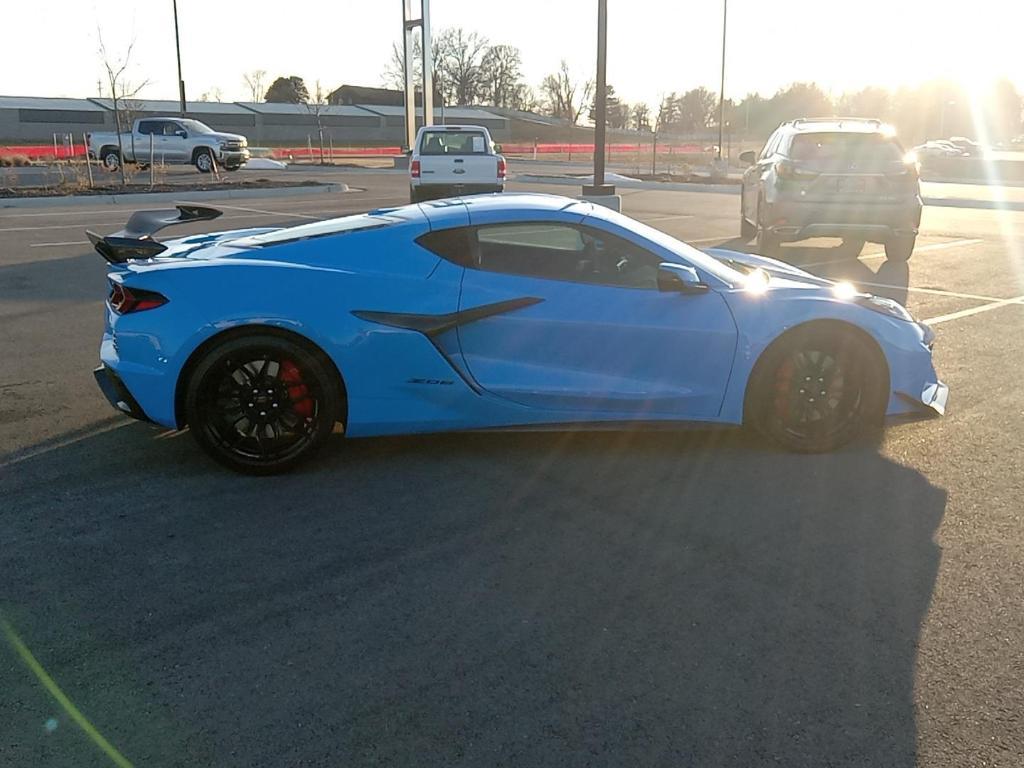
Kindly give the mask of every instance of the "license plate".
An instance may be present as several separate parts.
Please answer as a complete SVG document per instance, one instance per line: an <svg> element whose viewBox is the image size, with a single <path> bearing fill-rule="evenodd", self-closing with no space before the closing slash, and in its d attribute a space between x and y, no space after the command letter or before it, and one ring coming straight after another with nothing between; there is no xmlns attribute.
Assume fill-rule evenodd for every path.
<svg viewBox="0 0 1024 768"><path fill-rule="evenodd" d="M864 192L866 189L866 183L864 178L860 177L840 177L836 179L836 190L843 192Z"/></svg>

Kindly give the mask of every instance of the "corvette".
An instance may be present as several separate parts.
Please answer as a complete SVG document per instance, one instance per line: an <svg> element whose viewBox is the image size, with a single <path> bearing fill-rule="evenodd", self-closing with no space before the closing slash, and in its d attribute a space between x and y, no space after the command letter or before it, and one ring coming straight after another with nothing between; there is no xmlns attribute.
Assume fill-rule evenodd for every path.
<svg viewBox="0 0 1024 768"><path fill-rule="evenodd" d="M291 227L236 230L158 241L152 235L169 225L215 219L221 212L196 205L135 213L122 233L88 236L110 265L106 321L95 378L112 405L130 416L190 432L211 457L237 471L264 474L286 470L315 452L335 430L351 437L484 429L587 428L684 423L751 426L791 451L814 452L836 449L893 417L942 414L949 393L932 368L933 333L897 303L759 256L720 250L699 251L647 225L602 207L560 196L507 194L472 196L386 209Z"/></svg>

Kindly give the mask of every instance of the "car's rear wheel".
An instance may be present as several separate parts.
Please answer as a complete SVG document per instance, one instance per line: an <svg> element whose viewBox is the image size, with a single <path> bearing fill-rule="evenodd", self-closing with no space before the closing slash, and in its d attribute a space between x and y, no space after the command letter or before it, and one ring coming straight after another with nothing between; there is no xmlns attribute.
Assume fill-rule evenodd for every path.
<svg viewBox="0 0 1024 768"><path fill-rule="evenodd" d="M759 254L766 257L775 258L779 255L780 241L778 237L771 232L766 223L764 217L764 212L765 204L762 198L758 203L757 215L758 219L756 227L756 246Z"/></svg>
<svg viewBox="0 0 1024 768"><path fill-rule="evenodd" d="M121 163L121 158L120 154L116 148L108 148L103 150L101 157L101 162L104 168L109 171L114 172L119 170Z"/></svg>
<svg viewBox="0 0 1024 768"><path fill-rule="evenodd" d="M789 450L800 452L822 452L837 449L881 424L886 404L886 374L876 352L855 332L827 327L811 326L792 331L769 348L756 366L748 388L747 411L748 419L758 430Z"/></svg>
<svg viewBox="0 0 1024 768"><path fill-rule="evenodd" d="M274 335L255 335L236 338L214 348L197 364L188 382L185 401L186 417L193 435L203 450L220 463L237 471L252 474L271 474L288 470L317 451L331 433L340 411L341 395L328 362L298 344Z"/></svg>
<svg viewBox="0 0 1024 768"><path fill-rule="evenodd" d="M743 206L741 200L740 225L740 236L745 241L749 241L755 237L758 229L756 224L750 222L746 217L743 211Z"/></svg>
<svg viewBox="0 0 1024 768"><path fill-rule="evenodd" d="M910 259L916 242L916 235L895 237L886 242L884 247L887 260L897 262L905 262Z"/></svg>

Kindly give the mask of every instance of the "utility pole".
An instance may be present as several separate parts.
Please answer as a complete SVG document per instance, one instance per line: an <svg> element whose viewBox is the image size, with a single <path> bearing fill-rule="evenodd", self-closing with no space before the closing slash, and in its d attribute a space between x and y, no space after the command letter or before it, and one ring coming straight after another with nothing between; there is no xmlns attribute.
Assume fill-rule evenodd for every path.
<svg viewBox="0 0 1024 768"><path fill-rule="evenodd" d="M722 152L724 117L724 88L725 74L726 52L727 7L728 0L723 0L723 21L722 46L720 90L719 96L720 98L719 109L718 130L717 157L720 162L722 159Z"/></svg>
<svg viewBox="0 0 1024 768"><path fill-rule="evenodd" d="M594 177L592 186L583 188L584 196L611 196L615 194L614 187L605 183L606 112L607 10L607 0L598 0L597 67L596 72L595 115Z"/></svg>
<svg viewBox="0 0 1024 768"><path fill-rule="evenodd" d="M179 32L177 5L177 0L172 0L173 6L175 33L175 40L177 60L180 108L180 113L183 118L186 114L186 106L185 85L182 76L182 71Z"/></svg>

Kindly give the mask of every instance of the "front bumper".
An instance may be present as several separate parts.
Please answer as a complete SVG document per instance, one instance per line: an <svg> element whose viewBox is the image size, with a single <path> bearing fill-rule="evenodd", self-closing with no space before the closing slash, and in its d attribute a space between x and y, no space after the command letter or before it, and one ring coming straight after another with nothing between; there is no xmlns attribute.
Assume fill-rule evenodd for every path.
<svg viewBox="0 0 1024 768"><path fill-rule="evenodd" d="M769 231L782 241L793 241L817 237L840 237L861 239L876 242L885 242L896 237L916 236L920 225L922 202L919 196L898 201L888 202L811 202L782 198L770 204L766 217Z"/></svg>
<svg viewBox="0 0 1024 768"><path fill-rule="evenodd" d="M243 148L238 150L221 150L218 162L223 165L241 165L249 161L251 155L248 149Z"/></svg>
<svg viewBox="0 0 1024 768"><path fill-rule="evenodd" d="M94 377L101 391L113 407L124 414L143 421L152 421L146 414L115 371L104 364L102 364L93 370Z"/></svg>

